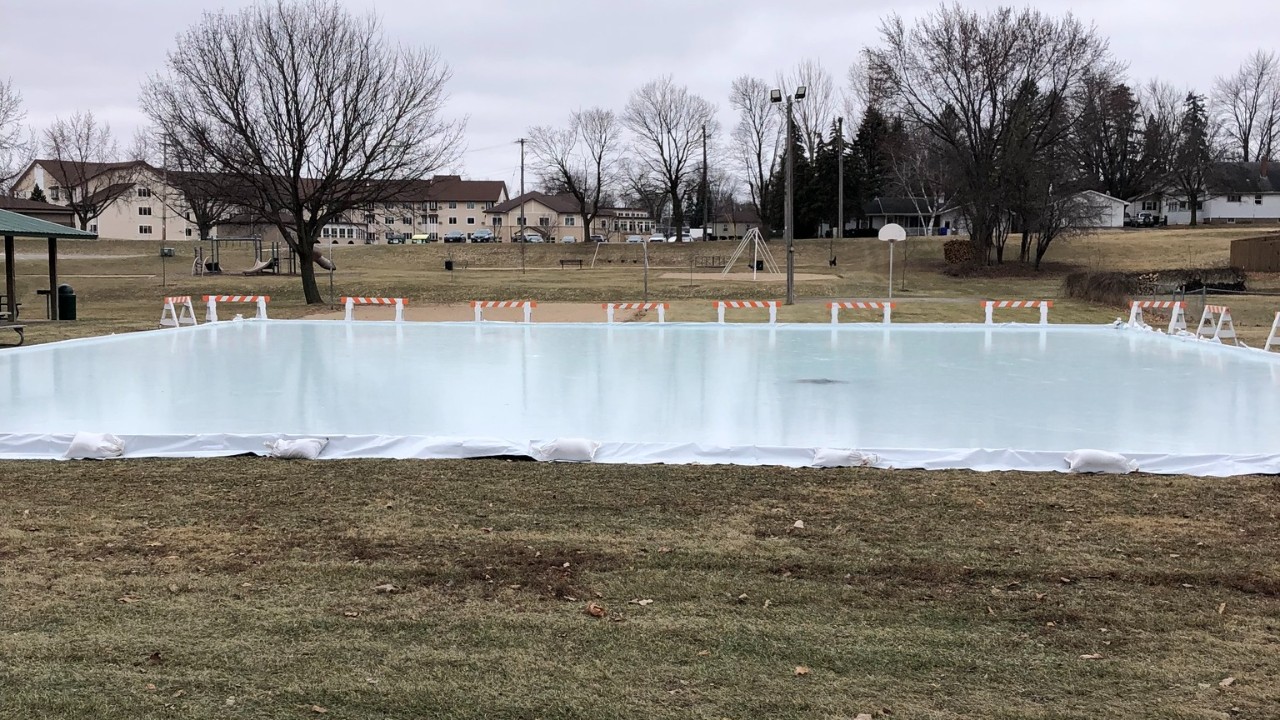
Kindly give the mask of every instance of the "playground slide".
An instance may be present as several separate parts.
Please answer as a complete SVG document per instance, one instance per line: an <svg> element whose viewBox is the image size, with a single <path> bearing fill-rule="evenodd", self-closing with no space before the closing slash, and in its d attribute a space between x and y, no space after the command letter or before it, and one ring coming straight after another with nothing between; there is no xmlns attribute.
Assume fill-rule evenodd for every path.
<svg viewBox="0 0 1280 720"><path fill-rule="evenodd" d="M273 269L276 262L275 258L268 258L267 260L258 262L251 268L243 272L244 275L251 275L260 274L268 270Z"/></svg>
<svg viewBox="0 0 1280 720"><path fill-rule="evenodd" d="M318 251L314 253L314 263L322 268L326 270L332 271L336 270L336 267L332 261L322 255Z"/></svg>

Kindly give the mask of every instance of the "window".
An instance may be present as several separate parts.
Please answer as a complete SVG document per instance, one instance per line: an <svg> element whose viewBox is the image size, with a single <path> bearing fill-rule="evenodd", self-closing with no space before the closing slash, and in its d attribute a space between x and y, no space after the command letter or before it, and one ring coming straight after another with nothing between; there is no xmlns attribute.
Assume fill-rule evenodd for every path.
<svg viewBox="0 0 1280 720"><path fill-rule="evenodd" d="M152 208L149 206L139 206L138 209L138 214L141 216L152 216Z"/></svg>
<svg viewBox="0 0 1280 720"><path fill-rule="evenodd" d="M56 202L61 200L61 196L60 194L61 188L58 186L51 186L49 195L51 200Z"/></svg>
<svg viewBox="0 0 1280 720"><path fill-rule="evenodd" d="M450 201L448 205L449 209L456 209L457 207L457 202L455 201Z"/></svg>
<svg viewBox="0 0 1280 720"><path fill-rule="evenodd" d="M185 230L185 234L188 238L193 236L193 232L191 228L186 228Z"/></svg>
<svg viewBox="0 0 1280 720"><path fill-rule="evenodd" d="M98 232L98 225L95 223L89 226L89 231L94 233Z"/></svg>
<svg viewBox="0 0 1280 720"><path fill-rule="evenodd" d="M1156 201L1148 200L1142 202L1142 211L1158 211L1158 204Z"/></svg>
<svg viewBox="0 0 1280 720"><path fill-rule="evenodd" d="M152 225L140 225L139 228L139 234L148 235L152 234Z"/></svg>
<svg viewBox="0 0 1280 720"><path fill-rule="evenodd" d="M486 210L491 209L493 208L495 203L491 201L487 201L489 202L485 202L485 208Z"/></svg>
<svg viewBox="0 0 1280 720"><path fill-rule="evenodd" d="M526 221L527 221L526 217L522 216L517 219L518 221L518 225L522 226L526 225Z"/></svg>
<svg viewBox="0 0 1280 720"><path fill-rule="evenodd" d="M421 216L421 221L423 224L427 224L435 222L430 215L425 214Z"/></svg>
<svg viewBox="0 0 1280 720"><path fill-rule="evenodd" d="M1255 205L1263 205L1263 196L1260 194L1254 196Z"/></svg>
<svg viewBox="0 0 1280 720"><path fill-rule="evenodd" d="M457 218L452 216L448 218L448 224L451 225L457 225Z"/></svg>
<svg viewBox="0 0 1280 720"><path fill-rule="evenodd" d="M475 209L475 202L471 201L467 201L467 209Z"/></svg>
<svg viewBox="0 0 1280 720"><path fill-rule="evenodd" d="M564 223L567 226L575 226L575 218L572 216L566 216Z"/></svg>
<svg viewBox="0 0 1280 720"><path fill-rule="evenodd" d="M152 193L150 189L145 187L138 187L137 190L137 197L142 198L147 198L152 196Z"/></svg>
<svg viewBox="0 0 1280 720"><path fill-rule="evenodd" d="M376 220L374 214L366 214L364 217L364 222L367 224L373 224Z"/></svg>
<svg viewBox="0 0 1280 720"><path fill-rule="evenodd" d="M428 203L428 210L434 211L439 209L439 203L435 202Z"/></svg>
<svg viewBox="0 0 1280 720"><path fill-rule="evenodd" d="M384 216L384 224L390 225L395 223L395 217L387 215L389 216Z"/></svg>
<svg viewBox="0 0 1280 720"><path fill-rule="evenodd" d="M546 216L539 217L539 225L542 227L550 227L550 218Z"/></svg>
<svg viewBox="0 0 1280 720"><path fill-rule="evenodd" d="M466 222L467 225L474 225L476 224L475 219L474 217L467 217Z"/></svg>
<svg viewBox="0 0 1280 720"><path fill-rule="evenodd" d="M1231 203L1238 203L1242 202L1242 195L1226 195L1226 202Z"/></svg>
<svg viewBox="0 0 1280 720"><path fill-rule="evenodd" d="M408 225L412 225L412 217L408 216L401 217L402 224Z"/></svg>
<svg viewBox="0 0 1280 720"><path fill-rule="evenodd" d="M439 216L436 214L432 214L426 217L429 224L439 224Z"/></svg>

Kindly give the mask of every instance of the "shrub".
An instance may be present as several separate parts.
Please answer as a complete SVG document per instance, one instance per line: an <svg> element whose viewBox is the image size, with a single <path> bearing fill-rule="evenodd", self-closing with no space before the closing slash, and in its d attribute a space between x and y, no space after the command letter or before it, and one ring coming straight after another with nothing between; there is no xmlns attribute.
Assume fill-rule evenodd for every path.
<svg viewBox="0 0 1280 720"><path fill-rule="evenodd" d="M1063 282L1063 295L1068 298L1082 300L1093 303L1119 307L1125 306L1134 295L1138 294L1139 282L1134 275L1118 272L1077 272L1066 275Z"/></svg>

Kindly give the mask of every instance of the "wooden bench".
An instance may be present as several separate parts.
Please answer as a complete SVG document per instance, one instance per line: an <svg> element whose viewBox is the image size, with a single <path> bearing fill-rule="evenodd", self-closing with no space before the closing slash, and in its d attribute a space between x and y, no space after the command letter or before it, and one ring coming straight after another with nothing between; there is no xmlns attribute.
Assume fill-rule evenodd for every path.
<svg viewBox="0 0 1280 720"><path fill-rule="evenodd" d="M24 341L24 326L22 325L6 322L7 312L0 312L0 331L11 329L18 334L18 343L0 343L0 347L16 347L22 345Z"/></svg>
<svg viewBox="0 0 1280 720"><path fill-rule="evenodd" d="M4 294L0 294L0 321L8 319L7 302L7 296ZM13 320L16 320L20 313L23 304L19 302L15 306L15 311Z"/></svg>
<svg viewBox="0 0 1280 720"><path fill-rule="evenodd" d="M562 269L568 266L572 265L576 265L579 269L583 269L583 260L579 259L562 259L559 261Z"/></svg>

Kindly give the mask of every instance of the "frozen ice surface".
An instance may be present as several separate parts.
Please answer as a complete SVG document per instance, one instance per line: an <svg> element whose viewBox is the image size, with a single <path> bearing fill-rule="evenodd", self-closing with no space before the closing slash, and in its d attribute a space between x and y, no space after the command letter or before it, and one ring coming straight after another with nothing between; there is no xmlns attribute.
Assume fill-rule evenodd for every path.
<svg viewBox="0 0 1280 720"><path fill-rule="evenodd" d="M1195 472L1206 462L1247 460L1249 472L1280 468L1280 357L1138 331L1082 326L880 325L552 324L271 321L224 323L0 351L0 456L46 456L37 440L92 430L125 437L290 436L495 439L517 450L535 441L565 436L601 442L605 461L722 462L799 464L800 451L829 447L905 451L891 465L1036 468L1078 447L1186 460L1183 467L1149 459L1143 468ZM1039 460L966 460L954 451L1011 450ZM338 444L332 450L350 456L405 456L369 445ZM696 448L734 449L714 457L700 455Z"/></svg>

